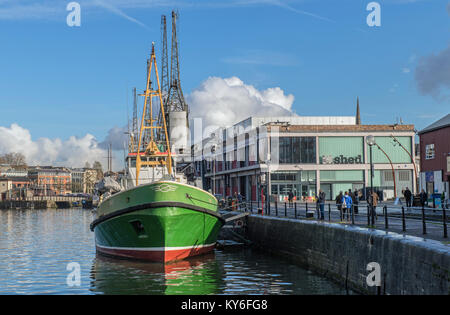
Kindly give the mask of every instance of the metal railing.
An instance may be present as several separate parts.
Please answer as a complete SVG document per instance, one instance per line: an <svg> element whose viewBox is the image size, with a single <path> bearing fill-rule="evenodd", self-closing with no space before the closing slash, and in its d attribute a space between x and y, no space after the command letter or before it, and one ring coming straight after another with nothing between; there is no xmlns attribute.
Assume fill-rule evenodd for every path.
<svg viewBox="0 0 450 315"><path fill-rule="evenodd" d="M431 225L435 227L439 224L442 228L442 234L444 238L448 238L447 224L449 211L446 207L440 208L394 206L396 205L381 204L373 209L368 203L353 204L350 208L345 210L335 204L328 203L323 205L323 215L321 213L319 204L314 203L296 202L280 202L276 201L269 204L252 201L244 201L240 203L236 202L229 206L225 207L221 210L242 211L268 216L325 221L337 223L354 225L391 230L395 227L403 232L407 232L412 229L417 230L419 225L423 236L429 234L427 227Z"/></svg>

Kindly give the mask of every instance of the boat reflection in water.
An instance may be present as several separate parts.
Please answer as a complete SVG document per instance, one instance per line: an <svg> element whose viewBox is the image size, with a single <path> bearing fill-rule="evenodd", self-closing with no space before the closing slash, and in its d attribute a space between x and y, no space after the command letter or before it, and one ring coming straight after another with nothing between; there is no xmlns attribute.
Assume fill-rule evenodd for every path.
<svg viewBox="0 0 450 315"><path fill-rule="evenodd" d="M214 252L209 254L170 263L144 262L118 259L97 254L91 270L91 286L90 291L99 294L149 294L156 295L160 294L173 295L195 295L218 294L223 284L222 273L216 260Z"/></svg>

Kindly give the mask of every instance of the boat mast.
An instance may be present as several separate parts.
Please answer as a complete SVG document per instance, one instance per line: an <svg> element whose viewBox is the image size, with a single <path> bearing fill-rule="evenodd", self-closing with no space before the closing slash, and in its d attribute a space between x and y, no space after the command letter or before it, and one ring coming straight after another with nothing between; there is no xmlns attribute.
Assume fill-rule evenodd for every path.
<svg viewBox="0 0 450 315"><path fill-rule="evenodd" d="M161 166L166 166L169 175L172 175L172 157L165 116L160 83L154 47L154 43L152 43L152 51L150 60L148 63L148 68L146 89L141 96L144 96L144 104L139 135L139 139L137 147L136 166L136 186L138 186L139 178L139 173L142 166L148 166L152 167ZM154 132L155 129L163 129L165 136L165 141L166 151L162 153L155 142ZM158 119L153 119L152 98L155 97L159 97L160 110L162 114L162 126L158 123ZM157 84L157 90L152 90L152 85L151 76L153 67L154 67ZM148 144L143 141L143 135L148 128L150 134L150 138ZM141 157L141 153L145 160L143 161ZM146 117L147 112L150 114Z"/></svg>

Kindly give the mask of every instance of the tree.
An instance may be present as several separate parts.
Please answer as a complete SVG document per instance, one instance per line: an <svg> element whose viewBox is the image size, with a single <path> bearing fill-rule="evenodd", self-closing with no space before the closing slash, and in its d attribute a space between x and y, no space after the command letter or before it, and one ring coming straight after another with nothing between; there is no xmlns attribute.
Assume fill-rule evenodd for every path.
<svg viewBox="0 0 450 315"><path fill-rule="evenodd" d="M14 153L8 153L1 156L0 157L0 164L9 164L11 167L16 168L26 168L26 166L27 166L25 157L22 153L18 153L12 152Z"/></svg>

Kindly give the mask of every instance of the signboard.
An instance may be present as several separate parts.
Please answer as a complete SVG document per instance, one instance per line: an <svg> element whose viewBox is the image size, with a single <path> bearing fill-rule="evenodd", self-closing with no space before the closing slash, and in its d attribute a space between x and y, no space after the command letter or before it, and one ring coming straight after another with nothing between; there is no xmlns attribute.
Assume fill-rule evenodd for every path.
<svg viewBox="0 0 450 315"><path fill-rule="evenodd" d="M363 156L359 155L354 157L349 157L342 155L341 155L334 157L330 155L323 155L321 158L321 164L363 164L362 157Z"/></svg>
<svg viewBox="0 0 450 315"><path fill-rule="evenodd" d="M427 182L431 183L434 182L434 172L430 171L432 172L425 172L426 179L426 183Z"/></svg>

